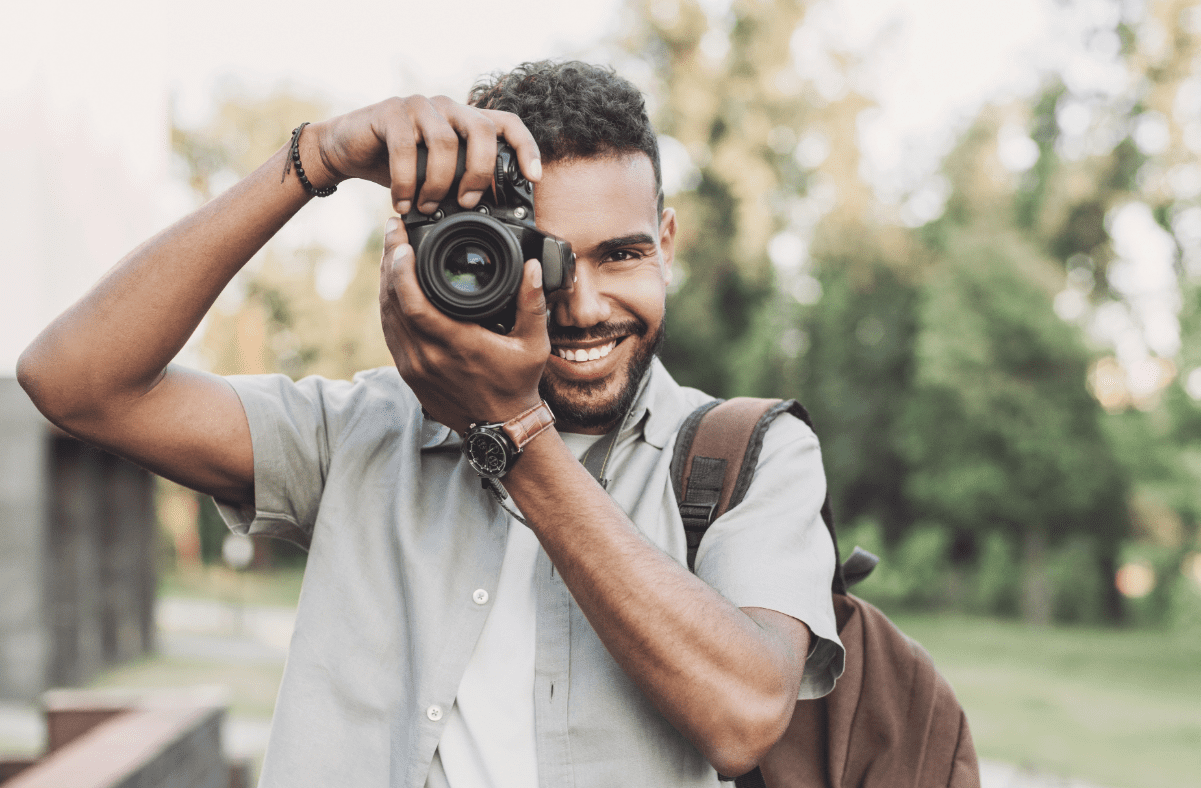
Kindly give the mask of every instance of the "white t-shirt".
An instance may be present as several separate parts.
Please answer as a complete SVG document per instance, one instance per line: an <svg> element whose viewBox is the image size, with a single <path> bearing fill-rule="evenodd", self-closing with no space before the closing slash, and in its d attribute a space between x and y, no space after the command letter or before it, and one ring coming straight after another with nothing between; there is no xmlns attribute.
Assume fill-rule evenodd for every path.
<svg viewBox="0 0 1201 788"><path fill-rule="evenodd" d="M510 517L506 548L493 605L462 679L438 747L436 762L440 761L448 784L453 788L527 788L538 785L534 699L536 624L534 569L540 546L534 532ZM563 433L564 442L579 459L601 436Z"/></svg>

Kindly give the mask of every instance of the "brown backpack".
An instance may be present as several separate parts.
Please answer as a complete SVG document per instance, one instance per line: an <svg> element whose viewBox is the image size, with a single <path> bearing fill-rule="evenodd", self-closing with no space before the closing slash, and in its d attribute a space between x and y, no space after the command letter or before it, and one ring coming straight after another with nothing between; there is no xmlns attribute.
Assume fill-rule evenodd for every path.
<svg viewBox="0 0 1201 788"><path fill-rule="evenodd" d="M836 559L832 591L839 636L846 650L845 670L831 693L820 699L798 701L788 730L755 770L734 779L737 788L922 788L929 786L980 788L979 768L967 721L950 685L936 670L927 652L893 625L876 607L849 594L847 588L868 575L879 559L857 547L845 563L840 563L829 494L820 512L834 542ZM738 398L705 403L688 417L679 431L670 472L687 537L689 569L706 530L715 519L742 500L751 483L768 425L777 417L788 412L813 428L807 411L794 400Z"/></svg>

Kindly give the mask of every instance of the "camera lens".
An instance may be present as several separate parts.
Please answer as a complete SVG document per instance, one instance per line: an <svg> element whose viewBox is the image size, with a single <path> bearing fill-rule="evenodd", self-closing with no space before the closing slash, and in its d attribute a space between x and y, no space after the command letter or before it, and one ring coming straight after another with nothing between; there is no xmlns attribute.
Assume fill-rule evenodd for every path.
<svg viewBox="0 0 1201 788"><path fill-rule="evenodd" d="M471 212L464 212L449 217L413 234L414 245L417 250L416 271L419 283L433 305L454 319L478 322L485 325L507 324L515 307L515 297L520 285L525 256L513 231L493 217Z"/></svg>
<svg viewBox="0 0 1201 788"><path fill-rule="evenodd" d="M496 266L489 252L484 246L470 242L453 246L444 257L442 273L450 287L463 294L472 294L481 292L491 283L496 274Z"/></svg>

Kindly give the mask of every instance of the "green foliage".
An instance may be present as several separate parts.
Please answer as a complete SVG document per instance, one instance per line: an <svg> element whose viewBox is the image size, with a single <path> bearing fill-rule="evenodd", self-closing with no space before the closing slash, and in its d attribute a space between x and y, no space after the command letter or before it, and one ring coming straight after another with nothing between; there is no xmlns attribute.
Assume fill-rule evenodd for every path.
<svg viewBox="0 0 1201 788"><path fill-rule="evenodd" d="M1136 562L1148 565L1154 574L1155 583L1148 595L1128 600L1128 607L1132 624L1161 627L1180 621L1186 625L1196 617L1195 596L1197 585L1183 575L1180 568L1187 551L1177 547L1153 544L1145 542L1131 542L1124 546L1121 556L1123 563Z"/></svg>
<svg viewBox="0 0 1201 788"><path fill-rule="evenodd" d="M948 603L948 551L950 540L947 530L935 524L921 524L908 531L899 544L890 548L884 540L879 523L866 518L843 530L840 536L840 551L848 556L856 545L881 557L881 562L867 579L854 588L853 592L877 603L894 608L921 609L943 606Z"/></svg>
<svg viewBox="0 0 1201 788"><path fill-rule="evenodd" d="M1104 619L1105 585L1111 578L1101 576L1092 539L1078 536L1069 540L1051 553L1048 562L1048 573L1052 589L1052 614L1055 622L1073 624L1088 623L1092 624L1101 623Z"/></svg>
<svg viewBox="0 0 1201 788"><path fill-rule="evenodd" d="M197 496L198 503L197 518L197 527L200 544L201 560L206 564L218 564L222 562L222 548L224 540L230 532L220 515L212 499L208 496Z"/></svg>
<svg viewBox="0 0 1201 788"><path fill-rule="evenodd" d="M1121 505L1125 483L1099 425L1100 408L1083 387L1089 357L1075 330L1053 314L1048 296L1028 272L1041 262L1035 252L1010 236L965 234L952 240L929 280L920 305L914 384L903 419L901 449L912 470L906 490L919 516L933 517L961 531L1004 530L1013 537L1034 528L1055 539L1071 532L1087 531L1118 535L1122 532ZM1116 514L1100 504L1118 505Z"/></svg>
<svg viewBox="0 0 1201 788"><path fill-rule="evenodd" d="M790 388L810 410L822 440L823 457L836 513L845 521L867 516L879 520L889 541L895 541L913 523L905 487L909 466L898 448L896 429L911 392L914 338L917 330L918 289L879 260L860 264L844 258L824 261L820 270L823 298L805 314L802 325L810 346Z"/></svg>
<svg viewBox="0 0 1201 788"><path fill-rule="evenodd" d="M978 554L975 590L971 605L979 612L1004 617L1016 616L1019 610L1021 567L1014 547L1010 538L999 532L993 531L982 538Z"/></svg>
<svg viewBox="0 0 1201 788"><path fill-rule="evenodd" d="M1039 158L1022 179L1014 196L1015 212L1015 222L1017 226L1028 230L1034 227L1047 199L1050 182L1057 168L1058 159L1053 149L1059 137L1056 109L1059 101L1066 91L1062 83L1058 81L1040 95L1033 109L1029 134L1038 146Z"/></svg>

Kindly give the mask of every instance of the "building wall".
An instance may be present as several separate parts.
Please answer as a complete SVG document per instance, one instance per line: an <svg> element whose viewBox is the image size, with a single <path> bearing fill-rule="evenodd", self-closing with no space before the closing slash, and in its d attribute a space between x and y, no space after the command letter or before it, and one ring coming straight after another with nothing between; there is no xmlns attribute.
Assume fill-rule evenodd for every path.
<svg viewBox="0 0 1201 788"><path fill-rule="evenodd" d="M50 639L44 589L46 565L45 537L47 529L46 501L48 487L49 453L46 424L14 379L0 378L0 697L29 698L47 686L50 651Z"/></svg>
<svg viewBox="0 0 1201 788"><path fill-rule="evenodd" d="M143 655L153 649L154 551L156 528L153 475L136 466L51 429L13 379L0 378L0 557L0 697L30 698L48 687L82 684L106 667Z"/></svg>

